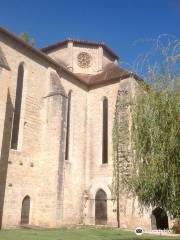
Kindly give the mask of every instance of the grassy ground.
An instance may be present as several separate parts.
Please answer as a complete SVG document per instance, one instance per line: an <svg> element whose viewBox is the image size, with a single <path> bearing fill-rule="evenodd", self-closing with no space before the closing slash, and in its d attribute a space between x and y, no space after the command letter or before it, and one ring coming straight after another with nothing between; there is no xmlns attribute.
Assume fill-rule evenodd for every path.
<svg viewBox="0 0 180 240"><path fill-rule="evenodd" d="M172 237L164 237L148 235L144 235L138 238L137 237L134 232L129 232L116 229L107 229L85 228L81 228L77 229L73 228L70 229L64 228L60 229L46 230L24 230L26 229L18 230L4 230L0 231L0 240L142 240L140 239L147 240L168 240L172 239L176 240L180 238Z"/></svg>

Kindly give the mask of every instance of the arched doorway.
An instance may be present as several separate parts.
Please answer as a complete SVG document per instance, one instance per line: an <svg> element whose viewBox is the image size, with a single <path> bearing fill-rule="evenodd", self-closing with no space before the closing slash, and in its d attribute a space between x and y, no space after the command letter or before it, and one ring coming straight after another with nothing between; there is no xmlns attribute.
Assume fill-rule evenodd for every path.
<svg viewBox="0 0 180 240"><path fill-rule="evenodd" d="M152 211L151 220L152 229L158 229L162 230L164 229L168 229L168 218L166 213L162 208L158 207L156 208Z"/></svg>
<svg viewBox="0 0 180 240"><path fill-rule="evenodd" d="M23 199L22 203L21 216L21 224L29 224L29 220L30 204L30 198L31 197L27 196Z"/></svg>
<svg viewBox="0 0 180 240"><path fill-rule="evenodd" d="M105 192L101 189L97 191L95 198L95 224L100 225L106 225L107 223L107 196Z"/></svg>

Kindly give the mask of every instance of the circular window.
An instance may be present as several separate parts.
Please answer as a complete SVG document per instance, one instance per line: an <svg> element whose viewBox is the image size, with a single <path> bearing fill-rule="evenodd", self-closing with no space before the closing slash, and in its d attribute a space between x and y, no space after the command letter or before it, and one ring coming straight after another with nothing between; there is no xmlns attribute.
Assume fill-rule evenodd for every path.
<svg viewBox="0 0 180 240"><path fill-rule="evenodd" d="M82 52L78 54L77 58L78 66L80 66L82 68L86 68L90 67L91 63L91 58L90 54L89 54L86 52Z"/></svg>

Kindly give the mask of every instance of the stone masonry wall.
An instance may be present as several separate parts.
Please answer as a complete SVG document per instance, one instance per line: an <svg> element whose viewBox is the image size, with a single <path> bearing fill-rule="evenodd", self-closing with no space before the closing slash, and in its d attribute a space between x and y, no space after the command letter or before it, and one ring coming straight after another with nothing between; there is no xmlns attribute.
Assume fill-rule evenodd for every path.
<svg viewBox="0 0 180 240"><path fill-rule="evenodd" d="M42 86L42 81L46 81L45 74L47 67L43 60L41 64L39 59L31 53L27 56L26 50L15 44L9 39L1 35L1 46L4 52L10 67L9 92L13 107L14 109L15 96L17 77L18 65L23 61L25 71L24 80L23 99L20 129L19 144L18 150L10 150L9 155L4 161L8 162L8 167L6 183L6 188L4 204L3 221L3 227L14 227L18 225L20 221L22 199L27 195L29 195L31 200L31 223L36 223L39 219L39 211L43 210L38 198L40 186L39 175L40 175L39 162L43 161L42 150L42 141L41 136L43 124L41 117L42 112L41 111L42 98L45 90ZM38 211L34 211L35 208Z"/></svg>
<svg viewBox="0 0 180 240"><path fill-rule="evenodd" d="M60 166L60 155L62 155L64 150L61 143L61 135L64 130L61 125L62 115L62 107L64 104L62 98L57 96L52 96L45 98L48 94L50 90L50 79L49 74L51 71L47 63L32 53L15 44L8 38L3 39L4 36L0 36L2 40L0 44L6 56L11 69L9 88L12 105L14 105L18 65L23 61L25 69L23 99L20 132L20 142L18 150L10 150L9 155L6 159L8 166L3 218L3 228L15 227L19 226L21 215L21 207L23 198L28 195L31 201L30 212L30 224L51 227L60 225L63 221L68 223L70 218L76 223L81 221L81 215L79 209L81 209L81 197L83 189L85 149L86 140L85 136L86 112L86 98L87 90L83 84L77 82L69 76L62 72L58 73L60 80L67 94L69 90L72 90L72 105L71 120L70 143L70 157L69 161L65 162L65 166ZM64 188L60 190L60 175L64 182Z"/></svg>
<svg viewBox="0 0 180 240"><path fill-rule="evenodd" d="M2 220L4 204L4 199L6 184L7 168L8 164L7 160L9 155L9 142L11 135L11 123L12 113L13 109L11 100L8 87L9 86L9 82L10 72L5 69L1 68L0 71L0 123L0 228L2 225Z"/></svg>
<svg viewBox="0 0 180 240"><path fill-rule="evenodd" d="M89 198L87 202L87 207L84 209L86 217L84 217L84 221L89 224L95 224L95 195L98 189L103 189L106 193L109 200L107 200L108 212L108 225L117 226L116 213L116 202L112 201L111 191L110 191L112 180L113 167L112 152L112 134L113 124L117 95L118 91L122 91L126 90L132 98L136 95L136 92L139 87L136 81L132 78L128 78L116 83L109 85L104 86L100 86L96 88L91 90L88 95L88 100L87 104L88 108L87 140L86 171L86 188L89 194ZM120 200L120 221L121 227L128 228L133 228L139 225L150 229L150 211L142 216L139 213L139 211L137 199L130 199L122 193ZM103 97L108 97L108 164L102 164L102 103ZM124 157L124 161L126 161Z"/></svg>

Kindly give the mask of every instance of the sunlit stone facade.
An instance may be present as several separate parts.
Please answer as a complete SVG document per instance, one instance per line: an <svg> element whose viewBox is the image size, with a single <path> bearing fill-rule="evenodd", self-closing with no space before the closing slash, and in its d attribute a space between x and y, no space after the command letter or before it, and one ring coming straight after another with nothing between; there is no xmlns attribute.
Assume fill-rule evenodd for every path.
<svg viewBox="0 0 180 240"><path fill-rule="evenodd" d="M118 90L127 91L130 97L134 97L139 86L136 76L117 66L118 58L116 54L104 44L69 39L43 49L39 50L27 44L12 34L1 28L0 37L1 58L5 57L7 66L0 64L0 180L0 222L2 228L16 228L23 224L35 225L45 227L58 227L65 224L100 224L112 226L117 226L117 205L111 194L111 186L113 170L112 153L112 133L114 114ZM151 230L151 209L140 215L137 199L131 199L121 194L120 199L120 225L124 228L133 228L140 226ZM17 85L20 64L23 69L22 79L23 85ZM16 137L17 147L13 147L12 138L13 130ZM105 98L107 99L106 114L103 115L103 104ZM17 95L17 86L22 88L22 96ZM103 158L103 150L107 154L105 162ZM17 98L22 97L19 104Z"/></svg>

